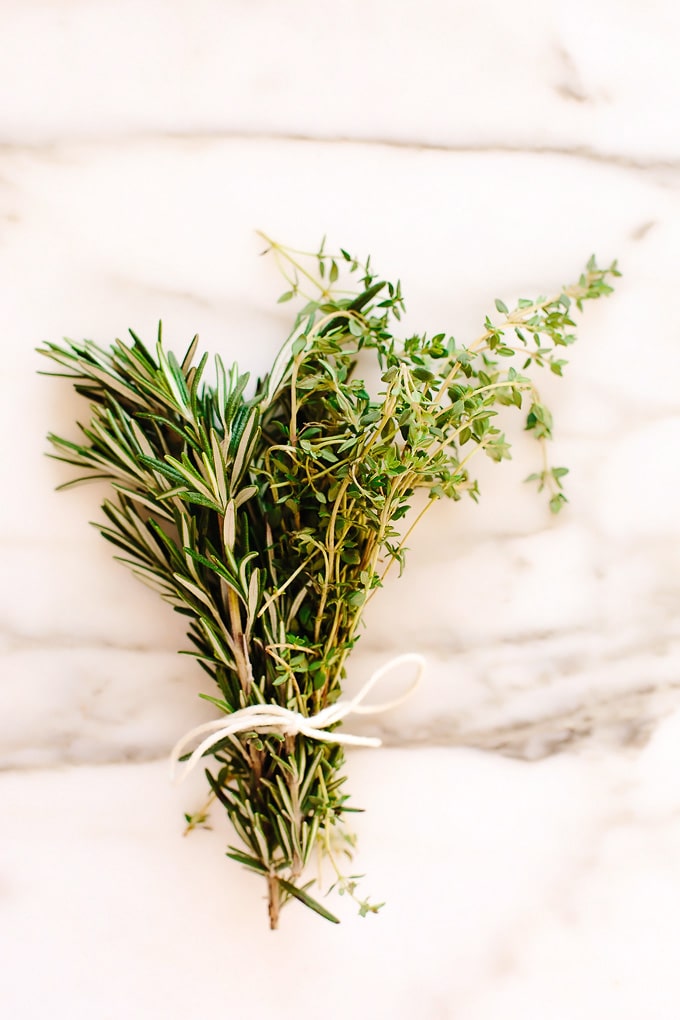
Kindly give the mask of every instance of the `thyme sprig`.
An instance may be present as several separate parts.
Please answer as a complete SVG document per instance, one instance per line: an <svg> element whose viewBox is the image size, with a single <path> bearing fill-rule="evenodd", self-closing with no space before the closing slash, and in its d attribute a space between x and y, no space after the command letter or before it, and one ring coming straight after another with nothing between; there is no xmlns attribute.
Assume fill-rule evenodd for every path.
<svg viewBox="0 0 680 1020"><path fill-rule="evenodd" d="M206 383L207 353L198 358L196 336L180 362L164 345L160 328L154 352L136 336L105 349L89 341L46 345L41 349L89 402L89 417L76 442L50 434L56 457L80 470L63 488L90 479L108 479L112 489L98 530L118 549L118 558L187 618L194 656L217 686L218 695L202 695L226 715L251 705L275 703L309 717L339 699L349 653L358 640L362 611L395 562L402 568L409 534L438 498L479 497L470 462L480 451L496 462L510 457L510 444L495 421L499 407L517 408L542 450L539 470L530 477L548 490L551 510L562 507L564 467L550 467L545 447L552 434L552 417L528 371L540 367L562 375L565 349L574 341L572 309L610 292L617 263L601 270L592 258L577 283L548 298L518 301L511 310L500 299L476 341L465 346L444 333L397 338L392 331L404 308L400 285L386 281L348 251L299 253L266 239L288 283L280 301L302 300L292 330L267 375L252 386L248 375L214 357L214 381ZM309 891L306 870L314 854L330 859L337 889L357 899L362 915L379 909L357 895L357 877L342 874L334 847L353 845L343 823L349 808L341 745L297 736L252 732L233 735L209 749L214 763L206 771L211 796L223 806L241 843L228 849L228 856L267 879L270 925L277 927L281 906L293 897L331 921L337 920ZM377 366L380 382L375 393L358 371L367 363ZM409 525L414 497L420 489L429 497ZM189 831L206 820L204 809L186 817Z"/></svg>

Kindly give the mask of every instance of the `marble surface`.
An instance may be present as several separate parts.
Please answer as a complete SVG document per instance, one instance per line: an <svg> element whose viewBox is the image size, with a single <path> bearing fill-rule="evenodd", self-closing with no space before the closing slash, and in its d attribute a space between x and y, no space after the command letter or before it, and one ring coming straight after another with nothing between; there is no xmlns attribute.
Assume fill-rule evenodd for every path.
<svg viewBox="0 0 680 1020"><path fill-rule="evenodd" d="M0 10L0 279L0 325L5 344L0 517L0 793L0 951L9 965L0 992L11 1017L179 1017L229 1004L234 1017L257 1015L294 1017L335 988L326 1016L453 1018L457 1020L677 1017L680 882L675 867L680 830L680 541L680 349L675 301L680 244L679 9L671 1L478 4L349 2L336 9L309 2L128 2L7 0ZM388 908L363 922L348 912L339 930L290 907L279 939L265 931L259 887L223 856L224 827L180 839L182 813L201 795L200 782L178 790L168 785L163 761L180 733L211 715L196 695L206 686L186 656L181 621L116 563L92 527L104 488L53 492L68 470L44 457L46 431L71 431L80 403L59 380L40 376L36 345L65 336L107 342L131 328L152 338L159 318L177 350L197 331L205 347L257 372L265 369L289 325L274 265L260 254L257 228L300 248L328 242L368 254L386 275L402 278L410 328L474 338L495 299L547 293L572 279L593 250L602 262L618 257L624 273L614 297L586 308L565 378L543 382L556 418L555 460L569 464L568 507L557 519L522 481L535 464L533 447L517 432L512 463L480 466L481 503L438 505L412 540L407 570L372 602L347 687L353 689L390 656L415 649L429 657L428 682L409 703L363 728L384 738L385 750L350 755L352 795L361 806L359 868Z"/></svg>

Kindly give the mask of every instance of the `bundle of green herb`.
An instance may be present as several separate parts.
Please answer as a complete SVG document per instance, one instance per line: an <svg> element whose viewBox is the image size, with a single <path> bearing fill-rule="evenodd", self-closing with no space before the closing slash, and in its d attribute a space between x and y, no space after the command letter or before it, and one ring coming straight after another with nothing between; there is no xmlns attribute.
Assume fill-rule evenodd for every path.
<svg viewBox="0 0 680 1020"><path fill-rule="evenodd" d="M267 879L271 928L277 927L281 905L294 897L333 922L337 919L311 895L303 873L314 851L331 861L338 889L357 899L362 915L379 907L357 897L355 876L344 876L338 864L338 847L352 845L342 823L350 808L343 787L343 745L333 738L339 717L323 713L339 702L348 654L357 640L362 611L395 561L401 568L409 533L438 498L478 497L477 484L468 471L472 456L481 451L496 462L509 457L509 443L494 421L499 405L525 409L526 427L543 446L543 463L533 479L549 492L551 510L561 509L563 468L550 468L544 453L552 418L525 370L536 365L562 374L564 349L574 341L571 305L609 293L617 264L601 271L592 259L577 283L550 299L520 300L512 311L497 300L498 321L487 318L481 336L468 347L443 334L395 339L390 326L404 308L399 284L386 282L348 253L306 255L268 242L289 285L280 300L304 299L293 329L266 377L249 389L249 376L215 358L215 381L205 383L206 354L196 363L197 337L180 363L159 338L153 354L137 336L106 351L91 342L48 344L40 351L58 364L91 406L78 443L50 434L57 458L84 470L69 486L89 479L108 478L113 490L99 531L120 550L119 558L186 617L197 659L219 688L219 697L206 696L226 717L245 712L247 722L206 742L215 765L205 772L214 797L223 805L243 845L229 848L229 856ZM357 374L357 365L371 358L381 380L376 393ZM327 719L324 739L304 733L304 718ZM403 522L419 489L428 495L408 529ZM204 820L204 812L188 818L190 828Z"/></svg>

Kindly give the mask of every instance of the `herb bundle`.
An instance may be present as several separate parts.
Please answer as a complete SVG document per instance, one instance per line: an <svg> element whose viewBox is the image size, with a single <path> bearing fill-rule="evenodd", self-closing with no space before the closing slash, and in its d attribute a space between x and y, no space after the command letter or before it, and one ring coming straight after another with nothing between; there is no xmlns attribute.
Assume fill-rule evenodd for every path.
<svg viewBox="0 0 680 1020"><path fill-rule="evenodd" d="M519 409L542 449L540 468L531 478L548 491L551 510L561 509L564 468L549 466L545 450L552 428L551 416L527 371L537 366L561 375L565 349L574 341L572 307L610 292L617 264L603 270L591 259L578 282L549 299L522 300L511 310L500 300L477 340L465 347L443 333L397 339L391 332L403 309L401 290L347 252L304 254L267 240L288 283L280 301L300 298L303 304L269 374L256 382L215 356L211 382L206 382L207 353L197 359L197 336L180 362L159 338L152 352L136 335L105 350L91 342L48 343L41 349L89 402L89 419L76 442L50 434L56 457L82 470L64 487L103 477L112 484L99 531L118 549L118 557L186 618L195 657L217 686L216 695L204 695L225 717L251 706L276 705L308 718L339 702L349 653L358 639L362 611L394 563L402 568L408 535L437 499L479 495L469 462L480 451L496 462L510 457L509 442L494 420L501 406ZM240 842L227 855L267 880L270 926L277 927L281 906L293 897L332 921L338 920L310 894L305 870L314 853L330 860L338 889L356 899L363 915L379 907L357 896L356 876L345 876L338 862L353 842L343 823L350 808L344 786L342 745L333 740L334 722L323 741L270 725L230 734L208 747L210 796L224 806ZM373 394L362 368L377 370L380 381ZM409 512L419 489L427 495L409 522ZM204 811L187 818L190 828L205 821Z"/></svg>

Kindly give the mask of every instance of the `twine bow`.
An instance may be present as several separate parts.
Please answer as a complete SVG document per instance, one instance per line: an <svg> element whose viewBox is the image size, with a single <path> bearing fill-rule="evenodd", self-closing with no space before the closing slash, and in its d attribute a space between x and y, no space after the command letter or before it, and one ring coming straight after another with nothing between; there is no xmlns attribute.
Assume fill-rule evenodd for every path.
<svg viewBox="0 0 680 1020"><path fill-rule="evenodd" d="M240 709L223 718L207 722L194 727L177 742L170 755L172 777L178 782L185 780L203 755L224 739L242 732L273 733L284 735L300 734L315 740L355 746L378 747L382 743L380 739L343 732L328 732L327 728L341 721L350 714L363 715L379 714L398 706L412 696L421 681L425 665L424 657L416 653L406 653L390 660L373 673L369 679L351 700L341 700L323 709L314 715L308 716L275 704L257 704ZM362 704L371 691L391 670L405 663L413 663L418 667L411 684L403 694L389 701L370 705ZM197 737L204 737L192 753L178 775L177 764Z"/></svg>

